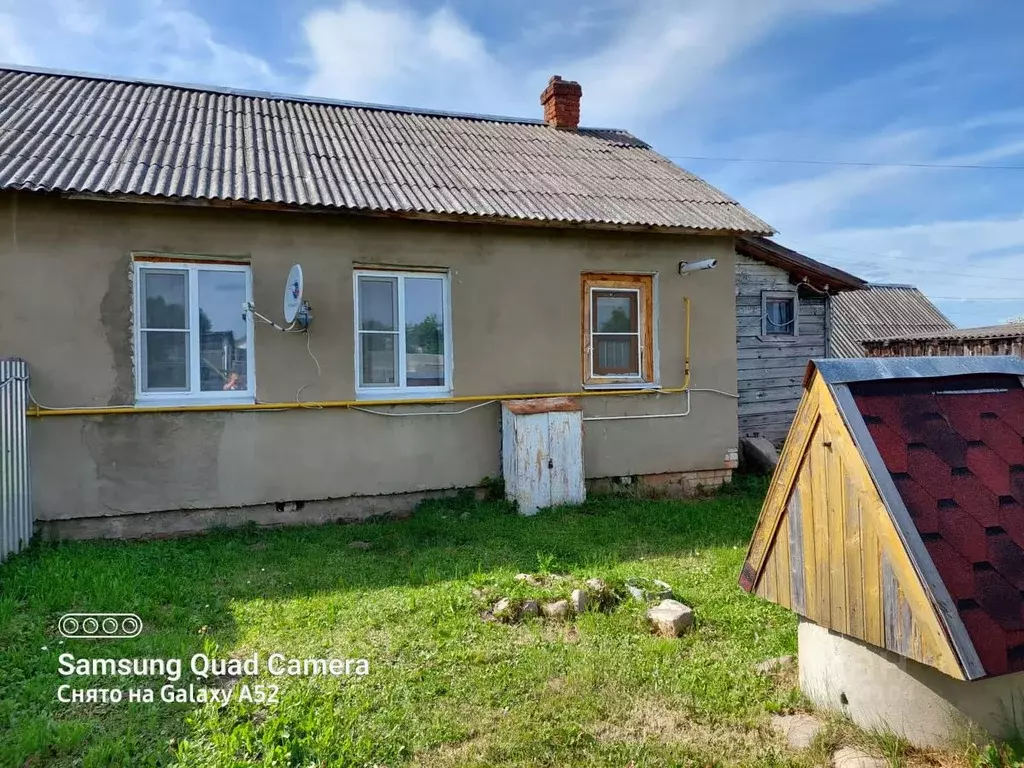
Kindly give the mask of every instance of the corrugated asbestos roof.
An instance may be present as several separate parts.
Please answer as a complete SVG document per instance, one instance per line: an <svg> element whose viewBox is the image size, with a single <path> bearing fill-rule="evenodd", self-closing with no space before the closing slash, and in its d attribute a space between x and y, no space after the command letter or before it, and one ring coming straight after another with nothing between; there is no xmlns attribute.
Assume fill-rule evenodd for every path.
<svg viewBox="0 0 1024 768"><path fill-rule="evenodd" d="M1006 323L1000 325L969 328L958 328L928 333L911 333L874 340L880 343L891 341L944 340L996 339L1013 338L1024 336L1024 323Z"/></svg>
<svg viewBox="0 0 1024 768"><path fill-rule="evenodd" d="M699 178L674 165L627 132L601 129L557 130L537 121L464 115L187 86L123 80L87 75L0 68L0 189L232 202L412 215L419 214L615 227L630 226L770 234L771 227Z"/></svg>
<svg viewBox="0 0 1024 768"><path fill-rule="evenodd" d="M915 286L870 284L865 289L840 293L833 298L830 342L832 353L838 357L864 357L865 353L862 340L884 339L907 334L928 333L953 330L955 326Z"/></svg>

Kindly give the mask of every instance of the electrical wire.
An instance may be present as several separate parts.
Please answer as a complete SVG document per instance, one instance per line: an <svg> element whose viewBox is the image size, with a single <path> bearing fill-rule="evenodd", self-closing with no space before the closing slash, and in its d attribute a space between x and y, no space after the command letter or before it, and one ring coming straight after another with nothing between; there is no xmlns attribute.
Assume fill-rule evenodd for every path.
<svg viewBox="0 0 1024 768"><path fill-rule="evenodd" d="M750 158L676 155L661 155L666 158L705 161L749 163L818 165L829 166L893 168L904 168L960 170L1024 170L1024 165L999 165L927 163L917 162L892 163L878 162L822 160L818 159L776 158Z"/></svg>
<svg viewBox="0 0 1024 768"><path fill-rule="evenodd" d="M349 406L349 409L380 416L393 417L416 416L459 415L478 408L498 402L494 400L488 400L457 411L440 411L418 412L384 412L356 406Z"/></svg>
<svg viewBox="0 0 1024 768"><path fill-rule="evenodd" d="M307 340L306 347L308 353L315 363L317 371L317 378L314 382L310 382L301 386L297 391L295 400L297 404L302 404L300 397L303 390L312 385L318 382L322 374L322 368L317 358L311 348L311 330L308 326L305 331ZM312 405L304 405L304 407L312 409L322 409L322 406Z"/></svg>

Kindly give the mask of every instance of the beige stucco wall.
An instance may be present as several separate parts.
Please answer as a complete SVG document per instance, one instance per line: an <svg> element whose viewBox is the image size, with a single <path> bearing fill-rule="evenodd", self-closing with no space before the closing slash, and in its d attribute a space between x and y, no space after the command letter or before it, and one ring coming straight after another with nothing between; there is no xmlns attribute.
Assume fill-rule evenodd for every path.
<svg viewBox="0 0 1024 768"><path fill-rule="evenodd" d="M130 264L132 250L250 256L256 306L272 317L279 317L283 280L293 261L304 265L307 297L314 311L312 346L323 369L319 379L303 338L257 325L254 350L258 399L265 402L293 401L300 386L304 400L346 400L354 397L352 262L451 268L455 395L574 391L580 388L580 272L586 270L658 272L657 316L662 387L679 387L683 376L683 295L692 297L692 386L736 392L734 256L729 238L645 235L395 221L384 219L73 201L22 194L0 196L0 354L29 360L34 397L47 406L96 406L131 403L133 391ZM33 418L31 432L36 516L50 519L307 500L467 486L499 473L499 411L493 404L456 416L383 417L348 410ZM588 477L720 468L736 440L736 402L729 397L695 391L688 418L587 423L584 460ZM683 411L684 395L585 399L586 415ZM682 278L675 273L678 260L717 257L719 268Z"/></svg>

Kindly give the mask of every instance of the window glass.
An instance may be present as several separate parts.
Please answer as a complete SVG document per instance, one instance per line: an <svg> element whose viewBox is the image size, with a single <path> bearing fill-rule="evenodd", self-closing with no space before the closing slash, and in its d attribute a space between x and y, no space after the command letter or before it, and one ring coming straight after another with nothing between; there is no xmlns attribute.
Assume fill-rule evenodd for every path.
<svg viewBox="0 0 1024 768"><path fill-rule="evenodd" d="M765 302L765 333L777 335L794 335L795 331L794 302L793 298L767 298Z"/></svg>
<svg viewBox="0 0 1024 768"><path fill-rule="evenodd" d="M147 331L142 334L142 377L142 390L148 392L171 391L187 391L189 387L189 332Z"/></svg>
<svg viewBox="0 0 1024 768"><path fill-rule="evenodd" d="M398 326L398 309L396 291L396 280L392 278L380 278L362 277L359 281L360 330L375 331L396 331Z"/></svg>
<svg viewBox="0 0 1024 768"><path fill-rule="evenodd" d="M446 323L448 319L446 276L435 274L391 272L368 272L356 275L358 389L409 390L446 389L449 366Z"/></svg>
<svg viewBox="0 0 1024 768"><path fill-rule="evenodd" d="M640 375L640 355L639 332L637 317L638 301L638 291L594 290L593 295L593 315L596 319L593 341L593 374L599 376Z"/></svg>
<svg viewBox="0 0 1024 768"><path fill-rule="evenodd" d="M405 296L406 364L406 385L410 387L441 386L445 385L444 314L444 285L441 279L408 277L404 280Z"/></svg>
<svg viewBox="0 0 1024 768"><path fill-rule="evenodd" d="M168 394L186 400L201 395L206 398L252 397L253 390L251 352L252 317L243 317L243 305L250 298L249 271L245 266L216 267L192 263L137 263L135 316L138 320L137 351L137 396L153 395L153 399L166 403Z"/></svg>
<svg viewBox="0 0 1024 768"><path fill-rule="evenodd" d="M247 337L247 323L243 316L242 308L247 296L246 274L239 272L199 270L197 274L199 306L200 360L200 390L205 391L244 391L248 390L247 371L247 356L249 341Z"/></svg>
<svg viewBox="0 0 1024 768"><path fill-rule="evenodd" d="M142 310L142 327L148 329L188 329L188 272L182 272L147 270L142 273L142 291L143 295Z"/></svg>

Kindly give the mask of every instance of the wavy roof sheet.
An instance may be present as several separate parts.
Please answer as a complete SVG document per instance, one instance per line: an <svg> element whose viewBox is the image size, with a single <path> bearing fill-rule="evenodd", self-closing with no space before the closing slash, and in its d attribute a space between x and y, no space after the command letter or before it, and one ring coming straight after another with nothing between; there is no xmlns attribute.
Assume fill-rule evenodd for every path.
<svg viewBox="0 0 1024 768"><path fill-rule="evenodd" d="M866 352L862 342L873 340L951 330L955 327L918 288L908 285L870 284L861 290L843 292L834 297L830 345L834 356L843 358L864 357Z"/></svg>
<svg viewBox="0 0 1024 768"><path fill-rule="evenodd" d="M0 189L142 196L179 200L224 201L292 207L561 223L612 227L633 226L759 234L771 234L771 227L712 186L677 166L625 131L599 129L557 130L537 121L428 111L46 71L0 68Z"/></svg>

